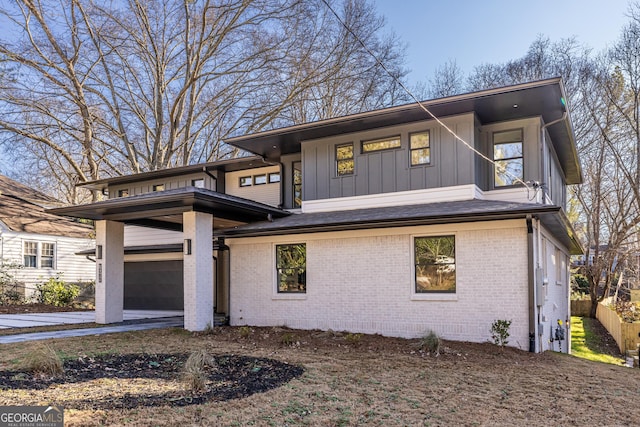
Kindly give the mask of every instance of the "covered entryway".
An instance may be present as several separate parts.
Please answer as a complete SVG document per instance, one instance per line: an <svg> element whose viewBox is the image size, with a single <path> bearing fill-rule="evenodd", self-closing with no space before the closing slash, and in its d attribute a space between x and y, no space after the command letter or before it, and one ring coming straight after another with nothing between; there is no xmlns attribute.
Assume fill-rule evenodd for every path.
<svg viewBox="0 0 640 427"><path fill-rule="evenodd" d="M214 306L220 311L228 309L228 274L225 270L229 256L223 241L214 241L213 234L214 230L290 215L285 211L268 205L202 188L186 187L106 200L90 204L51 209L52 213L80 218L88 218L96 221L96 323L114 323L122 321L124 307L149 308L162 306L164 310L170 304L177 309L184 308L185 328L194 331L202 330L214 324ZM136 263L125 263L124 229L125 224L157 229L178 231L182 233L183 241L181 246L182 260ZM180 264L182 264L182 302L179 295Z"/></svg>

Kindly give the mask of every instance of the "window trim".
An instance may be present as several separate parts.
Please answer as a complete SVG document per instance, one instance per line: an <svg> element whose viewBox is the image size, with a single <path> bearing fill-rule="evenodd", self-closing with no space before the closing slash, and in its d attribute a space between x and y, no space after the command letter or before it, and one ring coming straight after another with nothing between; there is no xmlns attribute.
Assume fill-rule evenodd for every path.
<svg viewBox="0 0 640 427"><path fill-rule="evenodd" d="M191 186L197 188L205 188L205 182L204 178L196 178L191 180ZM202 183L200 186L196 184L198 183L196 182L200 182Z"/></svg>
<svg viewBox="0 0 640 427"><path fill-rule="evenodd" d="M39 242L40 266L41 269L56 269L56 260L57 246L55 242L46 242L42 241L44 242ZM44 257L43 253L45 244L46 245L52 245L52 255ZM43 266L43 259L51 259L51 266Z"/></svg>
<svg viewBox="0 0 640 427"><path fill-rule="evenodd" d="M281 173L279 172L270 172L269 174L268 172L267 183L269 184L281 183ZM272 176L277 176L277 180L272 180Z"/></svg>
<svg viewBox="0 0 640 427"><path fill-rule="evenodd" d="M39 269L39 242L31 240L22 240L22 262L23 268L28 269ZM31 244L31 243L35 244L35 254L29 254L28 257L35 257L34 266L26 265L27 263L25 261L26 251L25 251L27 244Z"/></svg>
<svg viewBox="0 0 640 427"><path fill-rule="evenodd" d="M432 153L432 149L431 130L427 128L426 130L411 132L408 133L409 157L409 167L420 167L431 166L433 165L432 158L433 158ZM412 135L420 134L424 134L425 132L428 136L428 141L429 143L427 147L417 148L412 148L412 141L411 139ZM421 163L413 164L412 159L412 155L414 151L423 150L428 148L429 152L429 161L426 163Z"/></svg>
<svg viewBox="0 0 640 427"><path fill-rule="evenodd" d="M392 136L367 140L362 140L360 146L362 154L367 154L386 151L401 149L402 147L402 139L400 134ZM368 144L388 141L393 140L398 140L398 146L390 147L379 149L366 150L365 147Z"/></svg>
<svg viewBox="0 0 640 427"><path fill-rule="evenodd" d="M253 185L255 186L262 185L266 185L268 181L268 178L266 173L262 173L264 174L258 174L253 176ZM261 178L264 178L264 182L258 182L257 180Z"/></svg>
<svg viewBox="0 0 640 427"><path fill-rule="evenodd" d="M352 176L355 175L355 147L353 142L346 143L336 144L334 148L335 164L335 176L338 177ZM347 158L339 159L338 156L338 150L343 147L351 147L351 157ZM347 161L352 161L352 166L350 172L340 173L339 165L344 162L349 162Z"/></svg>
<svg viewBox="0 0 640 427"><path fill-rule="evenodd" d="M239 179L238 183L240 188L249 187L253 185L253 180L252 176L240 176ZM243 185L243 180L248 180L248 183L244 183Z"/></svg>
<svg viewBox="0 0 640 427"><path fill-rule="evenodd" d="M442 237L454 237L456 268L456 274L458 270L459 263L458 256L459 240L457 232L449 231L445 231L437 233L423 233L410 235L409 241L411 258L410 277L409 283L410 289L410 301L450 301L454 302L458 300L460 285L457 274L456 275L456 290L453 292L416 292L416 255L415 238Z"/></svg>
<svg viewBox="0 0 640 427"><path fill-rule="evenodd" d="M57 242L55 241L22 240L22 264L23 268L31 270L57 270ZM35 244L35 255L28 255L31 256L35 256L35 266L26 266L24 256L25 258L25 247L27 243L31 243ZM50 257L52 261L52 267L47 266L43 267L42 264L42 260L50 258L42 256L42 251L44 247L44 244L49 244L53 246L53 255Z"/></svg>
<svg viewBox="0 0 640 427"><path fill-rule="evenodd" d="M307 250L308 246L307 241L285 241L272 244L272 257L273 279L273 290L272 299L291 300L302 300L307 298L308 289L306 277L308 270L307 256L308 254ZM305 288L303 292L284 291L280 291L279 286L279 280L277 250L278 246L292 246L295 245L304 245L305 249L305 265L304 269L305 277Z"/></svg>
<svg viewBox="0 0 640 427"><path fill-rule="evenodd" d="M524 140L525 138L524 127L516 128L492 131L491 135L491 146L493 165L493 172L492 176L493 186L494 189L500 189L517 187L521 187L523 185L517 182L505 185L498 185L496 182L496 163L510 160L521 159L522 163L522 176L518 178L524 181L525 179L525 149ZM521 145L522 155L517 157L512 157L500 159L497 160L495 156L495 135L501 133L512 132L515 131L521 131L521 137L519 142ZM504 144L509 144L507 143L500 143L497 145ZM516 141L508 143L518 143Z"/></svg>

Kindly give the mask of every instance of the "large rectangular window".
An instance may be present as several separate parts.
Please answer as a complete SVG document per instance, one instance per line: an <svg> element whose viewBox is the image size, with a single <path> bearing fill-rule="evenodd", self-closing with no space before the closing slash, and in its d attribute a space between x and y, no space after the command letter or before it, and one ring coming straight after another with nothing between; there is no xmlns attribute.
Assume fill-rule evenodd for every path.
<svg viewBox="0 0 640 427"><path fill-rule="evenodd" d="M293 162L293 174L292 178L293 186L293 208L300 208L302 205L302 162Z"/></svg>
<svg viewBox="0 0 640 427"><path fill-rule="evenodd" d="M306 244L302 243L300 244L294 244L276 245L276 259L277 281L277 289L278 293L306 293Z"/></svg>
<svg viewBox="0 0 640 427"><path fill-rule="evenodd" d="M401 146L401 141L400 136L393 137L362 142L362 152L365 153L384 150L398 148Z"/></svg>
<svg viewBox="0 0 640 427"><path fill-rule="evenodd" d="M493 133L494 168L495 172L494 177L494 185L497 187L514 185L524 179L523 170L523 131L521 129L498 132Z"/></svg>
<svg viewBox="0 0 640 427"><path fill-rule="evenodd" d="M354 171L354 147L352 142L347 144L336 145L336 170L338 176L353 175Z"/></svg>
<svg viewBox="0 0 640 427"><path fill-rule="evenodd" d="M41 268L54 268L55 250L55 243L43 242L41 244L41 251L40 264Z"/></svg>
<svg viewBox="0 0 640 427"><path fill-rule="evenodd" d="M430 150L430 136L429 131L414 133L410 134L410 146L411 166L424 165L428 165L431 163Z"/></svg>
<svg viewBox="0 0 640 427"><path fill-rule="evenodd" d="M24 267L31 268L37 268L37 264L38 246L37 242L25 241L23 244L23 251Z"/></svg>
<svg viewBox="0 0 640 427"><path fill-rule="evenodd" d="M415 293L455 293L456 289L456 270L455 247L455 236L421 237L414 238L415 263Z"/></svg>

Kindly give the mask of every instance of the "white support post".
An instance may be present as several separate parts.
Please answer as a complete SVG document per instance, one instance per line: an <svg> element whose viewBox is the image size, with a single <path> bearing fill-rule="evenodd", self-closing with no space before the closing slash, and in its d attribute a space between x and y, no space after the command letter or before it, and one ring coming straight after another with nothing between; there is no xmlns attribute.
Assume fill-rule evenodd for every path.
<svg viewBox="0 0 640 427"><path fill-rule="evenodd" d="M209 326L213 326L213 310L214 298L213 287L213 214L193 212L183 212L183 234L185 241L184 262L183 266L184 276L184 328L191 331L203 331ZM190 250L186 249L190 246Z"/></svg>
<svg viewBox="0 0 640 427"><path fill-rule="evenodd" d="M96 323L104 324L122 322L123 318L124 292L124 224L119 222L101 220L96 222L96 276L95 293Z"/></svg>

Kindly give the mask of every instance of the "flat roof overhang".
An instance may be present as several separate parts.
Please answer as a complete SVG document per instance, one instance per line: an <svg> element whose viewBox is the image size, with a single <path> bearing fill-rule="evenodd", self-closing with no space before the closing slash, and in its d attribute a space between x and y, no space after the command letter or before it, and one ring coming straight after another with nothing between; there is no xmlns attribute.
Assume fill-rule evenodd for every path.
<svg viewBox="0 0 640 427"><path fill-rule="evenodd" d="M182 231L182 213L191 211L209 213L214 214L214 228L228 227L255 221L266 220L288 216L289 212L265 204L196 187L182 188L127 197L111 199L88 204L49 209L48 212L58 215L96 220L108 220L122 222L129 224L178 231Z"/></svg>
<svg viewBox="0 0 640 427"><path fill-rule="evenodd" d="M525 219L529 216L540 219L543 225L561 242L567 247L572 255L582 254L583 250L572 227L564 214L561 207L553 205L542 205L480 200L474 199L465 201L445 202L417 205L303 214L296 214L270 222L265 221L219 230L214 233L216 236L228 238L251 237L369 229L393 227L401 227L517 219Z"/></svg>
<svg viewBox="0 0 640 427"><path fill-rule="evenodd" d="M564 88L560 77L540 81L480 91L422 102L437 118L474 112L481 123L485 124L531 117L541 117L545 124L562 118L566 110L566 97ZM432 119L417 102L405 105L267 131L250 135L229 138L224 142L271 160L277 160L283 155L301 152L301 141L310 140L390 126ZM576 147L572 125L568 115L566 119L552 125L547 128L567 180L568 185L582 183L582 174Z"/></svg>

